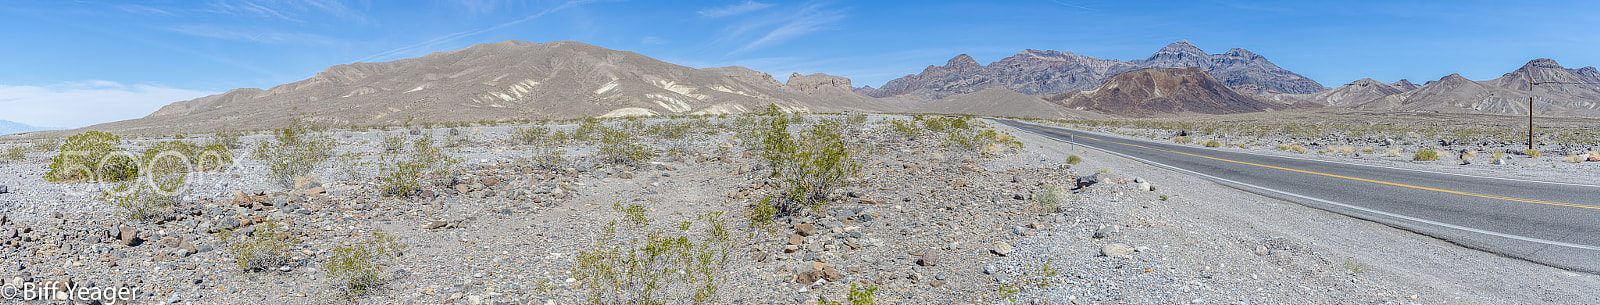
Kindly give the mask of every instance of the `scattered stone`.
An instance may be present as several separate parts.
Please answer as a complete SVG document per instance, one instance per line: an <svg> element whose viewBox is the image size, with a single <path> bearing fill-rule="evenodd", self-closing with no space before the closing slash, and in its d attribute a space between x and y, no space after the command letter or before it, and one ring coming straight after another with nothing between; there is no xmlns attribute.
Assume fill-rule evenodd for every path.
<svg viewBox="0 0 1600 305"><path fill-rule="evenodd" d="M235 191L233 199L233 204L237 206L242 207L249 208L254 204L255 200L250 196L242 191Z"/></svg>
<svg viewBox="0 0 1600 305"><path fill-rule="evenodd" d="M917 261L917 264L923 266L936 266L940 263L940 259L935 251L931 250L928 250L923 252Z"/></svg>
<svg viewBox="0 0 1600 305"><path fill-rule="evenodd" d="M817 229L813 224L807 223L803 223L794 225L794 230L802 236L811 236L816 233Z"/></svg>
<svg viewBox="0 0 1600 305"><path fill-rule="evenodd" d="M139 244L139 237L135 236L138 232L137 229L131 227L123 226L119 228L119 238L122 244L126 246L135 246Z"/></svg>
<svg viewBox="0 0 1600 305"><path fill-rule="evenodd" d="M636 178L636 174L635 174L631 172L624 172L619 174L618 173L618 177L622 179L632 179Z"/></svg>
<svg viewBox="0 0 1600 305"><path fill-rule="evenodd" d="M0 185L0 194L5 194L10 192L10 190L9 186L4 185Z"/></svg>
<svg viewBox="0 0 1600 305"><path fill-rule="evenodd" d="M1003 241L996 241L991 251L995 254L1001 256L1007 256L1013 252L1014 250L1013 246Z"/></svg>
<svg viewBox="0 0 1600 305"><path fill-rule="evenodd" d="M1101 178L1099 173L1096 173L1085 176L1078 176L1076 182L1076 189L1080 189L1088 187L1094 184L1098 183Z"/></svg>
<svg viewBox="0 0 1600 305"><path fill-rule="evenodd" d="M798 245L786 245L784 248L784 252L787 253L792 253L796 252L800 249Z"/></svg>
<svg viewBox="0 0 1600 305"><path fill-rule="evenodd" d="M1108 226L1103 226L1098 229L1094 231L1092 237L1096 239L1102 239L1110 237L1120 232L1120 227L1113 225Z"/></svg>
<svg viewBox="0 0 1600 305"><path fill-rule="evenodd" d="M944 280L936 280L931 282L930 281L929 285L934 288L937 288L942 286L946 284L948 282Z"/></svg>
<svg viewBox="0 0 1600 305"><path fill-rule="evenodd" d="M1135 251L1134 248L1122 243L1112 243L1102 247L1101 252L1103 256L1115 258L1124 258Z"/></svg>
<svg viewBox="0 0 1600 305"><path fill-rule="evenodd" d="M788 244L791 245L799 245L803 243L804 241L804 237L799 234L791 234L788 238Z"/></svg>
<svg viewBox="0 0 1600 305"><path fill-rule="evenodd" d="M985 265L983 268L983 273L986 274L994 274L998 272L998 267L994 265Z"/></svg>

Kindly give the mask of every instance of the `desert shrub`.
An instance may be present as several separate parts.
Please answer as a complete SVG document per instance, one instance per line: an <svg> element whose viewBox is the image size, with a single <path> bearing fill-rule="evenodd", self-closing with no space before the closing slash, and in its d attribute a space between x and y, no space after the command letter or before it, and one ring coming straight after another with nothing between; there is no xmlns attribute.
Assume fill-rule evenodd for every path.
<svg viewBox="0 0 1600 305"><path fill-rule="evenodd" d="M1082 162L1082 158L1076 155L1069 155L1065 161L1069 164L1075 165L1081 162Z"/></svg>
<svg viewBox="0 0 1600 305"><path fill-rule="evenodd" d="M1204 148L1205 147L1223 147L1222 143L1216 140L1209 140L1203 143Z"/></svg>
<svg viewBox="0 0 1600 305"><path fill-rule="evenodd" d="M665 146L664 149L676 153L681 153L689 148L690 144L694 143L696 138L694 133L691 132L692 124L685 122L680 122L667 121L651 125L646 128L646 133L655 137Z"/></svg>
<svg viewBox="0 0 1600 305"><path fill-rule="evenodd" d="M878 289L878 286L870 286L864 289L860 288L854 283L852 283L847 296L847 301L851 305L876 305L875 294ZM825 298L819 298L817 305L844 305L844 303L827 301Z"/></svg>
<svg viewBox="0 0 1600 305"><path fill-rule="evenodd" d="M921 134L921 130L916 127L915 123L904 120L897 119L889 121L889 126L894 133L907 140L914 140Z"/></svg>
<svg viewBox="0 0 1600 305"><path fill-rule="evenodd" d="M1364 153L1370 154L1375 152L1375 149L1371 147L1364 147L1360 150Z"/></svg>
<svg viewBox="0 0 1600 305"><path fill-rule="evenodd" d="M1540 150L1534 149L1527 149L1523 151L1525 155L1527 155L1531 158L1539 158L1542 156L1542 152Z"/></svg>
<svg viewBox="0 0 1600 305"><path fill-rule="evenodd" d="M1402 150L1399 148L1391 148L1385 151L1385 155L1389 157L1401 157L1402 155Z"/></svg>
<svg viewBox="0 0 1600 305"><path fill-rule="evenodd" d="M827 193L845 184L845 178L856 174L860 169L860 164L851 158L851 152L836 126L828 124L816 124L808 128L799 139L792 139L787 130L788 125L781 119L776 118L770 121L767 128L762 155L771 165L771 177L779 187L781 197L772 201L779 215L787 215L798 210L802 206L820 210L825 203Z"/></svg>
<svg viewBox="0 0 1600 305"><path fill-rule="evenodd" d="M470 145L473 142L472 135L476 133L476 130L471 133L462 132L461 129L453 128L448 129L445 137L442 141L445 147L461 147Z"/></svg>
<svg viewBox="0 0 1600 305"><path fill-rule="evenodd" d="M1437 151L1430 149L1422 149L1415 152L1412 158L1413 161L1435 161L1439 159L1439 155Z"/></svg>
<svg viewBox="0 0 1600 305"><path fill-rule="evenodd" d="M37 140L34 144L34 149L41 152L48 152L57 151L62 144L62 140L58 138L51 137L49 138L42 138Z"/></svg>
<svg viewBox="0 0 1600 305"><path fill-rule="evenodd" d="M235 231L229 231L222 235L224 239L239 238L229 244L227 250L227 255L235 260L235 264L243 271L250 272L269 270L287 265L290 261L288 251L298 246L300 241L275 222L265 222L254 226L247 236L233 236Z"/></svg>
<svg viewBox="0 0 1600 305"><path fill-rule="evenodd" d="M233 155L226 147L220 144L211 144L207 146L203 146L183 141L174 141L155 142L146 147L142 154L142 159L149 163L153 160L171 158L184 162L183 167L179 169L184 172L197 171L220 171L233 163Z"/></svg>
<svg viewBox="0 0 1600 305"><path fill-rule="evenodd" d="M578 124L576 129L572 132L571 137L575 140L582 141L586 141L596 137L599 132L604 128L596 118L586 118Z"/></svg>
<svg viewBox="0 0 1600 305"><path fill-rule="evenodd" d="M1563 158L1562 162L1575 163L1581 163L1587 161L1587 154L1577 154L1573 155L1570 155Z"/></svg>
<svg viewBox="0 0 1600 305"><path fill-rule="evenodd" d="M853 126L861 126L867 123L869 117L865 114L847 114L846 117L845 122Z"/></svg>
<svg viewBox="0 0 1600 305"><path fill-rule="evenodd" d="M597 154L606 162L618 164L640 165L649 161L652 154L651 150L648 146L638 143L633 135L623 130L608 128L599 131L601 143L597 149Z"/></svg>
<svg viewBox="0 0 1600 305"><path fill-rule="evenodd" d="M379 159L379 186L386 194L396 196L409 196L421 189L423 178L427 176L435 176L453 169L462 161L458 158L447 155L439 148L433 146L432 136L424 136L412 142L411 149L403 153L399 152L380 154Z"/></svg>
<svg viewBox="0 0 1600 305"><path fill-rule="evenodd" d="M701 228L697 235L693 228L698 224L687 221L671 226L651 226L644 207L636 204L623 207L620 202L613 205L613 209L623 214L622 218L608 223L593 250L578 253L572 274L581 284L587 304L666 304L673 303L696 304L718 303L717 291L726 278L725 272L729 265L731 250L734 246L720 212L702 214L697 219Z"/></svg>
<svg viewBox="0 0 1600 305"><path fill-rule="evenodd" d="M258 143L252 154L267 166L272 180L285 188L293 188L294 178L308 175L322 163L334 157L335 141L310 122L308 117L301 115L291 115L288 126L273 131L273 137Z"/></svg>
<svg viewBox="0 0 1600 305"><path fill-rule="evenodd" d="M385 136L381 141L381 147L384 152L395 152L403 150L405 147L405 137L401 135L393 135L389 136Z"/></svg>
<svg viewBox="0 0 1600 305"><path fill-rule="evenodd" d="M228 129L224 126L215 131L210 141L206 146L219 145L227 149L237 149L242 147L241 144L240 139L243 134L242 131Z"/></svg>
<svg viewBox="0 0 1600 305"><path fill-rule="evenodd" d="M1178 136L1172 139L1172 141L1176 143L1182 144L1186 144L1191 143L1191 141L1188 137L1182 136Z"/></svg>
<svg viewBox="0 0 1600 305"><path fill-rule="evenodd" d="M395 237L381 232L373 232L364 240L352 245L342 246L332 249L332 254L325 265L328 274L327 278L337 293L348 299L364 295L388 282L383 269L384 262L400 255L406 246Z"/></svg>
<svg viewBox="0 0 1600 305"><path fill-rule="evenodd" d="M185 174L192 168L186 159L175 153L162 153L146 159L147 164L143 166L138 179L130 179L117 182L110 188L102 191L98 196L100 200L105 201L119 208L124 217L136 220L153 220L162 218L171 206L176 205L186 191Z"/></svg>
<svg viewBox="0 0 1600 305"><path fill-rule="evenodd" d="M46 180L54 182L87 181L121 181L136 178L138 174L138 161L134 155L126 152L117 146L120 142L120 137L99 131L88 131L68 138L59 148L63 151L53 159L45 176Z"/></svg>
<svg viewBox="0 0 1600 305"><path fill-rule="evenodd" d="M1035 199L1040 209L1041 213L1052 213L1056 212L1063 206L1067 199L1066 194L1062 187L1055 185L1046 185L1040 193L1035 195Z"/></svg>
<svg viewBox="0 0 1600 305"><path fill-rule="evenodd" d="M517 128L512 131L511 136L513 143L522 144L535 144L545 139L550 132L550 128L543 126L529 126L531 127Z"/></svg>
<svg viewBox="0 0 1600 305"><path fill-rule="evenodd" d="M12 146L7 148L5 153L4 158L8 160L21 160L26 158L26 154L29 148L22 146Z"/></svg>

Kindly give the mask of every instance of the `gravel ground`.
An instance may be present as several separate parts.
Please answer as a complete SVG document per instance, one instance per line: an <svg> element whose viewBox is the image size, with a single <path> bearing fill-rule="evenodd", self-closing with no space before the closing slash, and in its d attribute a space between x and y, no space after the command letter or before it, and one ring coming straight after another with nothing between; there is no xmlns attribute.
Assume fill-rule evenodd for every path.
<svg viewBox="0 0 1600 305"><path fill-rule="evenodd" d="M322 188L288 190L269 182L264 165L247 157L223 172L191 174L191 192L168 220L153 222L127 220L95 196L103 185L47 183L40 179L52 154L35 152L0 167L0 207L7 219L0 222L0 253L8 283L68 281L77 285L140 288L139 300L217 304L301 304L348 303L334 294L325 268L332 250L381 230L399 237L408 249L385 266L386 285L355 302L378 304L570 304L583 302L587 290L573 273L578 255L602 247L606 223L624 217L612 205L642 205L653 223L674 224L710 212L723 212L733 236L714 304L815 304L818 299L845 301L851 285L879 287L874 298L882 304L1111 303L1488 303L1600 304L1600 279L1472 250L1392 228L1250 194L1150 166L990 124L1026 144L1021 149L965 150L947 146L930 132L911 141L890 131L882 121L909 117L871 115L870 124L849 127L863 170L832 196L828 208L753 228L744 218L750 206L773 191L762 159L738 145L732 125L689 145L643 138L656 148L686 146L681 155L658 151L652 162L635 166L608 164L592 156L592 142L566 145L569 162L552 169L532 165L530 148L509 142L511 127L461 128L472 140L445 150L465 161L459 171L429 180L422 195L405 198L382 197L373 177L381 138L406 131L332 132L342 151L359 153L360 159L334 162L315 172ZM240 272L220 231L252 231L271 219L302 241L286 265L270 271ZM1061 210L1048 213L1039 203L1048 186L1061 186ZM1069 191L1090 175L1100 182ZM1064 163L1072 153L1085 159L1077 165ZM147 140L131 140L123 146L134 149ZM554 130L573 130L576 125L555 125ZM429 129L443 139L449 130ZM124 243L124 236L144 242Z"/></svg>

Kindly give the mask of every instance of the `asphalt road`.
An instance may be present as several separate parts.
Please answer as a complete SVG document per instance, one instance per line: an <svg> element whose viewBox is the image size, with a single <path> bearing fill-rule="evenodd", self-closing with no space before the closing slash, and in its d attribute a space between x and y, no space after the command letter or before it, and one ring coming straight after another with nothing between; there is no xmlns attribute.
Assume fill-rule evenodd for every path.
<svg viewBox="0 0 1600 305"><path fill-rule="evenodd" d="M1600 186L1494 178L1252 154L1171 143L1131 139L1005 120L995 121L1063 141L1119 155L1160 167L1204 177L1231 187L1420 233L1469 247L1570 270L1600 274Z"/></svg>

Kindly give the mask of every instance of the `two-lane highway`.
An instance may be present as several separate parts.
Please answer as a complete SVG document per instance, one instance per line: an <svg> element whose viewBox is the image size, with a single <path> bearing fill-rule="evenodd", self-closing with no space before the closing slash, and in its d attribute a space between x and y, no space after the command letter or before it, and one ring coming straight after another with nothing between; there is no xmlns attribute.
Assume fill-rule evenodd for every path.
<svg viewBox="0 0 1600 305"><path fill-rule="evenodd" d="M1483 177L1263 155L1117 137L1006 120L996 120L1001 123L1061 141L1075 139L1074 143L1157 166L1200 176L1235 188L1413 231L1451 241L1466 246L1572 270L1600 273L1600 186Z"/></svg>

